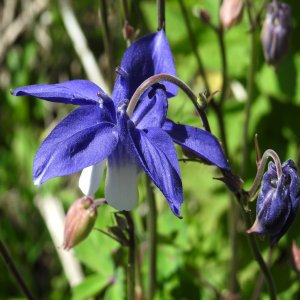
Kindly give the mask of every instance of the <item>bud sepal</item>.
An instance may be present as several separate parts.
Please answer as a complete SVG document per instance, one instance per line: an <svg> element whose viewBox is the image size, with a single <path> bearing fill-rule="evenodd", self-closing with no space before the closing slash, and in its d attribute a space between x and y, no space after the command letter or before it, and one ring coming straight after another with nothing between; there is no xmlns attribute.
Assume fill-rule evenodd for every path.
<svg viewBox="0 0 300 300"><path fill-rule="evenodd" d="M296 215L296 212L299 205L300 197L300 184L296 164L291 160L287 160L282 166L282 173L279 178L274 162L270 162L267 171L263 177L261 189L258 197L256 209L256 219L252 227L246 232L251 233L257 233L261 235L269 235L271 246L274 246L286 232L293 222Z"/></svg>

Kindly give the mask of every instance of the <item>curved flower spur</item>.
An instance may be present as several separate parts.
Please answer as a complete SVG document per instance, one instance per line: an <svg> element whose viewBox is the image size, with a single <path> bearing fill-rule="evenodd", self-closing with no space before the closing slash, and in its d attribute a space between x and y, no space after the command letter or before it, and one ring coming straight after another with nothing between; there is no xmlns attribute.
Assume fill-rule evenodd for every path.
<svg viewBox="0 0 300 300"><path fill-rule="evenodd" d="M137 179L140 170L144 170L149 177L165 196L172 211L176 216L180 216L180 207L183 201L183 192L179 166L173 141L210 163L224 169L229 169L228 163L217 139L206 131L193 127L175 124L170 121L166 121L168 98L177 94L177 86L169 82L162 82L150 88L139 99L138 103L130 117L126 112L128 101L141 83L152 75L163 73L175 75L175 67L169 46L163 30L156 33L146 36L132 44L125 53L120 66L117 70L118 74L112 95L112 99L100 88L95 84L86 80L74 80L58 84L46 85L42 84L22 87L16 89L11 93L16 96L30 95L48 101L81 105L57 125L41 145L34 159L33 174L34 184L39 185L52 178L70 174L83 170L80 179L79 185L84 194L93 195L99 187L105 164L108 159L108 165L105 186L105 198L108 203L119 210L129 210L136 206L138 201Z"/></svg>

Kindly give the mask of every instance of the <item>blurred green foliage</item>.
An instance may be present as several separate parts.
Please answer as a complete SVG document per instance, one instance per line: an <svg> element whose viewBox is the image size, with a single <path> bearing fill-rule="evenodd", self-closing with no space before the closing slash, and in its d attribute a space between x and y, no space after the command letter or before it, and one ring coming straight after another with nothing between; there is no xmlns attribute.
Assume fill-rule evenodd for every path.
<svg viewBox="0 0 300 300"><path fill-rule="evenodd" d="M39 188L33 186L31 178L32 161L40 143L53 127L73 108L66 105L48 103L25 97L21 98L11 97L9 90L18 86L39 83L52 83L78 78L87 78L63 25L58 2L49 2L47 9L33 19L7 48L0 60L0 118L1 122L0 143L0 238L4 241L33 294L39 299L112 299L126 299L126 272L127 249L95 229L88 238L75 249L76 256L82 265L85 277L82 283L70 289L45 223L35 204L35 198L53 195L61 201L66 209L73 200L82 196L77 186L78 174L50 181ZM181 167L185 197L182 214L183 220L176 219L171 213L163 196L156 189L158 212L158 282L156 299L216 299L228 291L229 274L232 251L230 246L229 225L230 197L223 184L213 179L220 176L214 168L196 163L181 163ZM299 34L300 4L299 0L290 0L293 18L293 36L290 50L280 66L275 69L265 64L260 45L257 39L257 65L255 79L255 92L251 107L248 171L244 179L246 187L250 186L256 171L253 137L258 132L261 149L273 148L280 156L283 161L292 157L299 165L300 153L300 71ZM225 102L224 113L230 160L236 174L240 171L245 99L237 95L233 87L237 85L245 92L249 66L249 26L245 13L242 22L225 33L230 88ZM108 65L98 13L99 5L98 1L74 1L73 5L79 22L102 71L107 76L118 64L126 47L122 34L123 15L120 2L108 1L108 22L111 36L113 65ZM220 90L222 82L220 51L216 34L199 20L198 12L201 7L210 13L212 22L218 23L219 0L185 0L189 17L208 76L211 91ZM189 84L195 92L202 92L204 88L177 0L166 2L166 30L177 68L178 76ZM300 245L299 227L300 217L274 251L272 270L280 299L299 299L299 279L291 267L290 255L291 243L294 238ZM260 273L247 241L245 225L241 219L238 223L239 269L237 276L240 286L241 299L250 299ZM155 31L157 26L156 1L142 0L129 2L131 23L140 30L140 36ZM134 212L137 237L141 259L141 286L146 287L148 271L146 241L146 210L144 185L139 186L141 197L139 206ZM177 122L201 126L190 102L180 93L178 97L170 100L169 116ZM19 289L0 258L0 299L21 299ZM113 209L108 207L100 207L96 228L104 230L114 224ZM10 23L0 29L0 36L26 9L26 4L33 1L27 0L25 4L16 6ZM209 107L208 116L213 133L221 137L214 112ZM267 254L268 243L262 239L259 243L265 258ZM3 13L8 1L0 4L0 15L4 18ZM268 299L267 288L263 287L262 299ZM103 198L103 186L97 195ZM254 203L250 208L255 211Z"/></svg>

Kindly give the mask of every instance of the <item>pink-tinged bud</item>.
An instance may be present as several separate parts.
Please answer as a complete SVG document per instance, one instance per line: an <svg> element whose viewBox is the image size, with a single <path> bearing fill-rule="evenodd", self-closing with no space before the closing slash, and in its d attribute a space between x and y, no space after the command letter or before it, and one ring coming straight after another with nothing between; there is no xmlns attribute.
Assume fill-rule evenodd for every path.
<svg viewBox="0 0 300 300"><path fill-rule="evenodd" d="M300 272L300 250L295 241L295 239L292 244L292 262L293 266L297 272Z"/></svg>
<svg viewBox="0 0 300 300"><path fill-rule="evenodd" d="M276 2L275 1L269 4L268 10L263 26L261 34L261 40L263 48L265 58L268 63L272 65L277 65L280 61L283 56L287 53L288 49L291 32L291 10L289 5L284 3Z"/></svg>
<svg viewBox="0 0 300 300"><path fill-rule="evenodd" d="M223 0L222 4L220 8L220 19L223 26L223 27L228 29L239 22L241 20L243 12L243 8L244 4L243 0Z"/></svg>
<svg viewBox="0 0 300 300"><path fill-rule="evenodd" d="M69 250L76 245L86 238L94 226L97 215L97 207L94 203L94 199L90 196L86 196L82 198L75 201L69 209L65 220L64 237L64 241L63 246L65 250Z"/></svg>

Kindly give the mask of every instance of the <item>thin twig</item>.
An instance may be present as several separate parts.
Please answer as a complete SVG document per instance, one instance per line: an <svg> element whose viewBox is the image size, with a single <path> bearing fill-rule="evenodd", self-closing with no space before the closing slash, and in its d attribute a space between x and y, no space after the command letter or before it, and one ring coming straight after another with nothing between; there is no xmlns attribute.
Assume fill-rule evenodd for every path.
<svg viewBox="0 0 300 300"><path fill-rule="evenodd" d="M29 300L33 300L34 298L32 294L26 285L12 258L10 255L3 242L0 239L0 253L4 260L9 270L17 282L18 285L21 289L24 294Z"/></svg>
<svg viewBox="0 0 300 300"><path fill-rule="evenodd" d="M37 16L41 14L48 6L48 0L36 0L29 4L26 8L26 10L22 11L18 17L11 23L4 28L0 33L0 63L3 59L5 54L11 45L12 45L22 32L23 32L36 20Z"/></svg>

